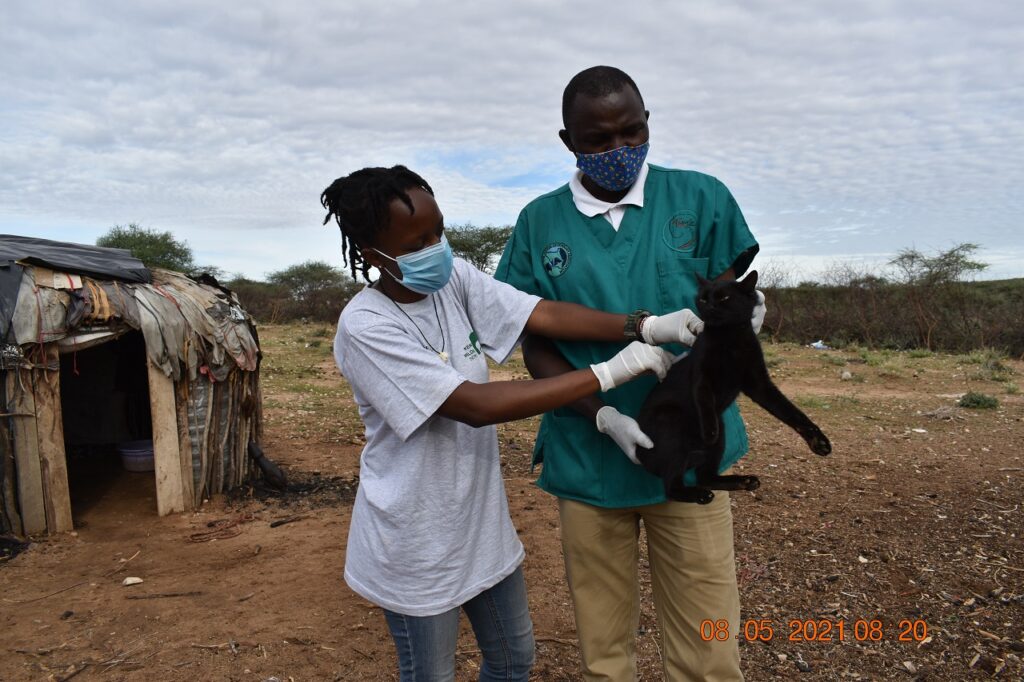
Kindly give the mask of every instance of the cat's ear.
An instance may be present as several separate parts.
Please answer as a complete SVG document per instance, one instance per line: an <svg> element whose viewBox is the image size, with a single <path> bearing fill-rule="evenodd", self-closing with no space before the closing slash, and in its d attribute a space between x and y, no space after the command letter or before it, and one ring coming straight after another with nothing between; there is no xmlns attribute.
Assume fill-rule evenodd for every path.
<svg viewBox="0 0 1024 682"><path fill-rule="evenodd" d="M710 286L712 283L712 281L707 279L698 273L695 273L697 281L700 287L703 288Z"/></svg>
<svg viewBox="0 0 1024 682"><path fill-rule="evenodd" d="M754 291L757 283L758 275L757 270L752 270L740 281L741 289L749 293Z"/></svg>

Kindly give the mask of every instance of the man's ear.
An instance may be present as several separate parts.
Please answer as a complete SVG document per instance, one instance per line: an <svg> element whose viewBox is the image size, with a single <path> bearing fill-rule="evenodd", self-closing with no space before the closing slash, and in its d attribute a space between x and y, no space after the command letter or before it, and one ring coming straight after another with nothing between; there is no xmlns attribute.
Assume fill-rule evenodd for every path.
<svg viewBox="0 0 1024 682"><path fill-rule="evenodd" d="M571 152L575 154L575 151L571 139L567 130L562 128L558 133L559 137L567 149Z"/></svg>
<svg viewBox="0 0 1024 682"><path fill-rule="evenodd" d="M758 275L757 270L751 270L740 282L741 288L748 293L754 291L757 283Z"/></svg>

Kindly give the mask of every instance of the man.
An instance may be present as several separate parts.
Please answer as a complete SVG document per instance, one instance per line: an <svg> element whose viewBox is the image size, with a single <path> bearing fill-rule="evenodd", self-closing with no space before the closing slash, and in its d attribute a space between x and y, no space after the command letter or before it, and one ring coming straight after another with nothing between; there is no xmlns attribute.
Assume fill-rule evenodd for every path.
<svg viewBox="0 0 1024 682"><path fill-rule="evenodd" d="M700 622L729 620L731 633L738 633L739 615L729 495L718 491L710 505L666 501L661 480L635 465L635 446L651 444L633 420L654 381L644 379L546 414L538 433L533 462L544 462L538 485L559 498L563 550L579 639L585 680L634 680L636 673L634 643L639 614L638 541L640 520L646 531L665 678L669 680L741 680L737 639L704 641ZM563 93L561 141L576 156L578 169L567 185L534 200L522 212L497 269L498 278L532 294L620 312L634 311L640 337L656 334L670 311L695 307L696 276L731 279L744 273L759 249L735 201L722 182L697 172L665 169L644 162L649 145L648 112L634 80L618 69L599 65L575 75ZM616 352L618 344L555 342L529 336L524 345L524 358L533 376L549 376L589 365ZM726 411L724 471L747 451L746 433L735 404ZM689 324L695 333L703 326L694 318Z"/></svg>

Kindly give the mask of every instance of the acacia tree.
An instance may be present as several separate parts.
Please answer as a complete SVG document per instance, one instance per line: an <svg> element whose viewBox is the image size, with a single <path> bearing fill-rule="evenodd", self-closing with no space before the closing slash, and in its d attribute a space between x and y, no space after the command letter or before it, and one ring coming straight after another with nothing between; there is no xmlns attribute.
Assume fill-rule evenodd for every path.
<svg viewBox="0 0 1024 682"><path fill-rule="evenodd" d="M933 336L943 323L947 327L957 325L960 334L973 335L978 325L976 311L972 310L968 294L962 284L965 277L985 270L989 265L970 259L980 246L973 243L962 243L930 257L913 248L904 249L889 263L897 269L898 277L906 286L915 317L920 343L929 349L933 349Z"/></svg>
<svg viewBox="0 0 1024 682"><path fill-rule="evenodd" d="M477 227L470 224L463 225L446 226L445 233L455 255L460 256L482 271L493 273L497 258L501 254L513 231L513 226L493 226Z"/></svg>
<svg viewBox="0 0 1024 682"><path fill-rule="evenodd" d="M267 281L272 284L281 286L288 290L291 296L299 300L307 298L331 287L342 285L345 278L341 270L325 262L310 260L297 265L293 265L283 270L272 272L267 277Z"/></svg>
<svg viewBox="0 0 1024 682"><path fill-rule="evenodd" d="M329 320L336 319L343 306L359 290L359 285L344 275L342 271L326 262L310 260L267 275L267 282L278 289L290 302L289 310L282 310L281 315L286 318L297 318L302 317L320 320Z"/></svg>
<svg viewBox="0 0 1024 682"><path fill-rule="evenodd" d="M905 284L924 286L935 286L960 282L968 275L980 272L988 268L988 264L972 260L971 257L980 247L975 243L963 243L930 257L913 248L904 249L899 252L896 258L890 261L900 274L900 278Z"/></svg>
<svg viewBox="0 0 1024 682"><path fill-rule="evenodd" d="M192 274L197 270L192 251L187 242L176 240L170 231L162 232L146 228L134 222L127 225L116 225L96 241L96 246L126 249L148 267L157 267Z"/></svg>

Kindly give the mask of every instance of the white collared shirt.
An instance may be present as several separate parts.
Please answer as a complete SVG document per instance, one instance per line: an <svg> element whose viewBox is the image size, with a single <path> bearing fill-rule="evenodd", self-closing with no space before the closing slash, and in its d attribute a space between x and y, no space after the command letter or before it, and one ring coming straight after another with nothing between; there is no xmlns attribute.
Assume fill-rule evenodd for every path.
<svg viewBox="0 0 1024 682"><path fill-rule="evenodd" d="M589 217L603 215L617 232L628 204L642 208L644 200L644 187L649 165L645 162L642 166L634 183L623 198L615 203L605 202L594 197L582 184L583 172L577 169L570 180L569 184L575 206L580 212Z"/></svg>

